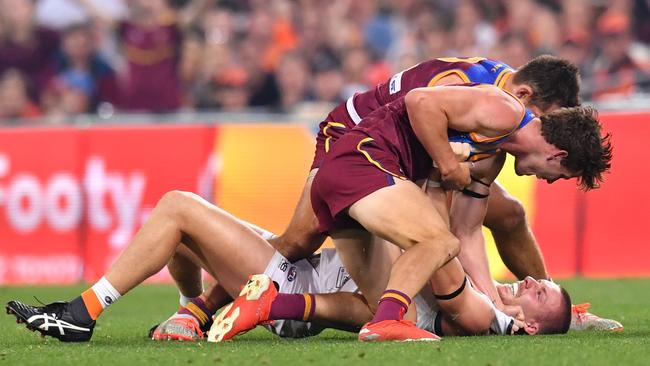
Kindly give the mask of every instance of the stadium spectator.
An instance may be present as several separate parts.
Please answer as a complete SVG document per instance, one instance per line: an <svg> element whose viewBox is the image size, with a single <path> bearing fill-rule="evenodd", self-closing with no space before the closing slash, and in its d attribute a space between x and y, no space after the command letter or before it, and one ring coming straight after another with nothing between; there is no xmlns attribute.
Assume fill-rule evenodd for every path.
<svg viewBox="0 0 650 366"><path fill-rule="evenodd" d="M628 15L619 11L611 10L601 15L597 23L597 28L601 41L601 53L594 63L594 71L593 78L595 94L593 99L604 99L616 95L628 95L638 91L643 87L647 88L650 83L650 71L647 64L639 60L634 53L631 35L631 23Z"/></svg>
<svg viewBox="0 0 650 366"><path fill-rule="evenodd" d="M87 112L95 112L98 101L113 100L120 111L151 112L222 108L218 95L238 96L232 100L237 110L245 97L245 106L277 111L294 111L297 105L310 106L343 99L425 59L444 56L486 56L502 60L516 68L537 54L549 53L563 56L576 63L582 72L587 99L618 98L649 91L650 37L650 3L644 0L614 0L607 2L583 0L412 0L395 2L368 0L297 1L227 0L117 0L0 0L0 72L13 67L23 72L30 97L38 101L49 85L61 85L61 73L69 72L70 49L64 40L58 59L59 39L56 32L39 27L34 19L35 3L38 23L62 31L64 39L71 38L83 45L90 38L93 42L89 73L96 86L91 91ZM96 59L104 60L102 68L117 84L117 98L106 94L99 85ZM94 36L67 27L91 20L93 25L85 30ZM67 75L65 85L81 85L76 78ZM336 62L323 62L323 54ZM247 76L232 78L236 74Z"/></svg>
<svg viewBox="0 0 650 366"><path fill-rule="evenodd" d="M368 89L369 85L368 78L368 70L371 62L369 53L362 47L358 47L348 50L344 55L342 68L343 72L343 80L344 84L341 91L343 99L346 99L358 92L362 92Z"/></svg>
<svg viewBox="0 0 650 366"><path fill-rule="evenodd" d="M275 75L279 89L281 98L277 107L279 111L289 112L296 108L300 102L311 98L309 94L308 83L309 72L308 67L303 57L296 53L288 53L283 56L276 70Z"/></svg>
<svg viewBox="0 0 650 366"><path fill-rule="evenodd" d="M88 0L79 0L94 19L106 28L115 31L125 60L126 68L122 77L119 106L124 110L131 111L165 112L178 110L182 106L184 90L183 77L192 79L196 70L192 70L192 62L184 62L183 56L195 59L198 48L188 46L184 41L183 26L192 22L194 18L204 6L205 0L190 4L193 15L181 14L171 7L167 0L136 0L129 2L129 18L118 22L106 16Z"/></svg>
<svg viewBox="0 0 650 366"><path fill-rule="evenodd" d="M30 100L28 93L27 81L23 74L16 69L8 69L0 74L0 125L7 123L9 120L17 121L16 119L32 119L41 115L41 112L37 104Z"/></svg>
<svg viewBox="0 0 650 366"><path fill-rule="evenodd" d="M314 99L319 102L323 102L337 104L343 101L342 92L344 81L344 77L341 68L340 62L337 57L333 54L324 53L315 63L313 67L313 89Z"/></svg>
<svg viewBox="0 0 650 366"><path fill-rule="evenodd" d="M67 118L86 113L89 111L94 91L94 83L90 75L71 71L72 72L62 73L52 79L50 83L43 93L42 100L42 104L45 110L48 124L58 124L65 123Z"/></svg>
<svg viewBox="0 0 650 366"><path fill-rule="evenodd" d="M37 26L34 20L34 8L32 0L0 0L0 73L13 68L20 70L26 78L31 92L34 97L38 97L40 91L54 74L54 60L59 44L59 38L57 33L48 29Z"/></svg>
<svg viewBox="0 0 650 366"><path fill-rule="evenodd" d="M249 95L249 91L247 87L248 76L245 69L235 66L231 66L217 73L212 80L205 84L203 88L200 92L197 100L199 108L206 109L218 109L229 112L242 111L248 106Z"/></svg>
<svg viewBox="0 0 650 366"><path fill-rule="evenodd" d="M118 96L118 90L117 79L114 71L111 67L96 51L96 45L91 26L87 24L75 24L65 29L62 36L62 46L61 51L56 60L56 68L58 79L69 80L77 80L77 83L84 83L84 92L89 98L88 108L80 112L85 113L94 111L102 103L108 103L115 104Z"/></svg>

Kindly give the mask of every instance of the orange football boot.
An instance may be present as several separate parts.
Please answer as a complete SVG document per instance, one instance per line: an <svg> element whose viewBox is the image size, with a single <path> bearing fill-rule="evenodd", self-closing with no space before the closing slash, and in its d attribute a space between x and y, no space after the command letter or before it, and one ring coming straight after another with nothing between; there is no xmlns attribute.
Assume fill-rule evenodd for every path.
<svg viewBox="0 0 650 366"><path fill-rule="evenodd" d="M417 328L413 322L405 320L386 320L375 323L366 323L359 333L358 340L362 342L398 341L400 342L417 341L439 341L441 338L433 333Z"/></svg>
<svg viewBox="0 0 650 366"><path fill-rule="evenodd" d="M624 328L622 324L615 320L600 317L587 311L592 306L588 303L584 303L582 304L572 305L572 318L570 328L570 330L577 331L598 331L619 332L623 332Z"/></svg>
<svg viewBox="0 0 650 366"><path fill-rule="evenodd" d="M214 320L214 322L208 333L208 342L222 342L230 339L239 334L244 333L254 328L258 325L268 322L272 302L276 298L278 293L272 280L266 275L263 274L259 275L253 275L241 291L238 298L224 309Z"/></svg>
<svg viewBox="0 0 650 366"><path fill-rule="evenodd" d="M203 338L203 333L199 324L198 320L191 316L175 314L174 316L163 322L154 329L151 335L151 339L157 341L165 340L188 341L197 341Z"/></svg>

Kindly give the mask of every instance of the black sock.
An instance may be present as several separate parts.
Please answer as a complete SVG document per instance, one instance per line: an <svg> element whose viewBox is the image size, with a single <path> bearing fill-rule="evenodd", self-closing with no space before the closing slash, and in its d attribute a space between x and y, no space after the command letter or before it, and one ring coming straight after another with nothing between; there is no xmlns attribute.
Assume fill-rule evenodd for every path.
<svg viewBox="0 0 650 366"><path fill-rule="evenodd" d="M81 323L85 324L89 324L94 321L89 314L81 296L79 296L69 302L69 309L72 316L75 320Z"/></svg>

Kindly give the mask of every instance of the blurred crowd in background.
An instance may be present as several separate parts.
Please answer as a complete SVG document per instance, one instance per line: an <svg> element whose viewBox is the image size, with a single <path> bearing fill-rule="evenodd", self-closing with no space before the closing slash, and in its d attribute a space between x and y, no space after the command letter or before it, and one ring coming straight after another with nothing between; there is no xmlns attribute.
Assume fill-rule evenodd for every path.
<svg viewBox="0 0 650 366"><path fill-rule="evenodd" d="M329 106L385 80L394 73L426 59L447 56L485 56L503 61L516 68L538 54L555 54L577 63L583 76L583 99L599 101L650 92L650 0L195 0L0 0L0 121L37 118L38 123L60 123L78 114L110 115L115 112L138 113L160 113L201 110L218 111L256 110L289 113L322 105Z"/></svg>

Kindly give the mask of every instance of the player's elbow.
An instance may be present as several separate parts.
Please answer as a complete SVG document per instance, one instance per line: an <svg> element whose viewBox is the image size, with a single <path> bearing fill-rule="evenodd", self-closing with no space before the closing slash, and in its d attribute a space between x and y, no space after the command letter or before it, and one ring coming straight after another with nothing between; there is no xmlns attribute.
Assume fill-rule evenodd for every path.
<svg viewBox="0 0 650 366"><path fill-rule="evenodd" d="M483 318L481 319L474 319L466 324L462 325L463 330L469 335L484 335L488 334L490 330L491 320L488 318Z"/></svg>
<svg viewBox="0 0 650 366"><path fill-rule="evenodd" d="M404 100L407 110L410 111L422 108L423 105L426 105L430 97L430 93L429 93L423 88L416 88L411 90L405 95Z"/></svg>

